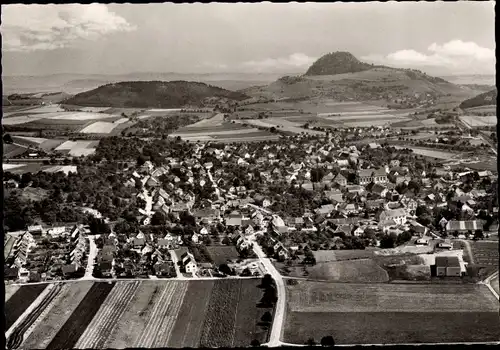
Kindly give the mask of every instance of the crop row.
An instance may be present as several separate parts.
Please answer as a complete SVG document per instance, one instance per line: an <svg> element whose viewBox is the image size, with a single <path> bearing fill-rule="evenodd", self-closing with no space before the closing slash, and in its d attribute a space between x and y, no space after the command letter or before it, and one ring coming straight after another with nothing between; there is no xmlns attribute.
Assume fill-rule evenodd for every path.
<svg viewBox="0 0 500 350"><path fill-rule="evenodd" d="M99 310L83 333L76 345L79 348L102 348L107 338L111 332L117 321L128 305L139 285L139 281L133 283L121 284L116 286L109 294Z"/></svg>
<svg viewBox="0 0 500 350"><path fill-rule="evenodd" d="M73 348L87 327L98 311L101 305L116 284L100 282L93 285L78 306L47 347L49 349Z"/></svg>

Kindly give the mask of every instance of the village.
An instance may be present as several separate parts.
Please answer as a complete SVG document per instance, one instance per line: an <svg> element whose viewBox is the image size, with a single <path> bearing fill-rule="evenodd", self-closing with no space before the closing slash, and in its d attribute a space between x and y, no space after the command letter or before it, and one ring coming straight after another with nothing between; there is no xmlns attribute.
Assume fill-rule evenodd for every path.
<svg viewBox="0 0 500 350"><path fill-rule="evenodd" d="M149 160L129 165L123 172L129 179L122 185L137 189L137 201L143 205L136 214L137 226L130 226L123 220L110 222L93 209L87 209L98 221L94 228L80 224L56 227L29 226L27 231L11 235L16 239L7 259L5 278L12 281L38 281L84 278L206 278L234 276L260 276L267 273L252 248L257 243L268 256L279 262L292 261L307 265L315 263L313 251L387 249L410 244L449 250L454 248L451 240L483 239L497 234L498 207L495 189L497 178L492 172L453 167L442 161L429 160L410 151L376 143L349 145L339 136L325 140L306 136L295 136L289 143L223 144L202 143L190 144L190 156L182 158L166 157L164 165L156 166ZM460 266L460 275L465 275L467 269L461 256L453 263Z"/></svg>

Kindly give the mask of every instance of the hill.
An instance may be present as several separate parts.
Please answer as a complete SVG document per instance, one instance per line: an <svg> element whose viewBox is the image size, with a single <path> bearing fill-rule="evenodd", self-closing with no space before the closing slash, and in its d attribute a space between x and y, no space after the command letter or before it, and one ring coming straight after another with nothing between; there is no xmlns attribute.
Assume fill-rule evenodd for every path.
<svg viewBox="0 0 500 350"><path fill-rule="evenodd" d="M453 84L439 77L433 77L419 70L403 69L371 65L357 60L351 53L337 52L325 55L316 61L303 76L283 77L268 85L241 90L242 92L255 98L300 100L321 98L334 99L340 101L381 101L385 104L405 108L440 106L441 102L447 105L455 107L463 100L474 96L481 92L470 87Z"/></svg>
<svg viewBox="0 0 500 350"><path fill-rule="evenodd" d="M480 94L472 98L468 99L464 101L460 104L460 108L463 109L471 108L489 105L496 105L497 103L497 91L498 90L494 89L493 90Z"/></svg>
<svg viewBox="0 0 500 350"><path fill-rule="evenodd" d="M231 91L198 82L176 81L165 82L157 81L131 81L104 85L92 90L80 93L64 101L65 104L84 106L104 107L105 106L125 108L180 108L187 105L202 105L209 102L225 101L229 100L238 101L248 98L245 94Z"/></svg>
<svg viewBox="0 0 500 350"><path fill-rule="evenodd" d="M314 62L305 74L306 76L325 75L333 75L347 73L353 73L368 70L375 66L360 61L349 52L333 52L335 53L330 53L323 56Z"/></svg>

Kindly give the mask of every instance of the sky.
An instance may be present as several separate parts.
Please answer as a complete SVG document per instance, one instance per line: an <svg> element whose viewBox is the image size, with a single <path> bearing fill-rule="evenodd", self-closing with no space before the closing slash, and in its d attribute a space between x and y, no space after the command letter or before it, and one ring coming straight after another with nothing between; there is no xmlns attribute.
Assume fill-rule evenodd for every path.
<svg viewBox="0 0 500 350"><path fill-rule="evenodd" d="M198 4L166 4L12 5L2 5L2 63L4 75L42 75L62 73L87 74L123 74L135 72L221 73L303 73L316 59L329 52L348 51L362 61L396 67L420 69L434 75L467 74L495 74L494 2L461 2L316 3Z"/></svg>

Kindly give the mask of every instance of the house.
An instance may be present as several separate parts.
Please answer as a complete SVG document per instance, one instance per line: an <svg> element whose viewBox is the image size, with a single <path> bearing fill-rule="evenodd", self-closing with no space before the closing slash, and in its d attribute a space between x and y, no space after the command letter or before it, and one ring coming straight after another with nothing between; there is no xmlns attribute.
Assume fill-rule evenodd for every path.
<svg viewBox="0 0 500 350"><path fill-rule="evenodd" d="M379 183L375 183L371 188L371 192L379 196L380 197L385 198L388 191L388 189L384 186Z"/></svg>
<svg viewBox="0 0 500 350"><path fill-rule="evenodd" d="M9 280L17 280L18 278L19 272L19 268L15 267L10 267L12 268L6 267L5 266L4 273L4 279Z"/></svg>
<svg viewBox="0 0 500 350"><path fill-rule="evenodd" d="M68 265L64 265L62 268L62 270L63 276L67 277L70 276L78 270L78 268L77 264L70 264Z"/></svg>
<svg viewBox="0 0 500 350"><path fill-rule="evenodd" d="M192 254L188 252L185 252L185 253L181 255L180 260L182 267L185 269L186 273L195 273L197 270L197 265L194 258Z"/></svg>
<svg viewBox="0 0 500 350"><path fill-rule="evenodd" d="M62 226L58 227L52 227L52 228L48 230L48 234L52 236L52 237L56 237L61 235L65 233L66 231L66 227Z"/></svg>
<svg viewBox="0 0 500 350"><path fill-rule="evenodd" d="M204 221L208 223L212 223L212 222L220 217L220 211L216 209L206 208L205 209L201 209L193 211L193 216L194 216L197 222Z"/></svg>
<svg viewBox="0 0 500 350"><path fill-rule="evenodd" d="M379 216L379 221L383 221L392 220L398 225L402 225L406 223L407 219L407 215L405 210L401 209L395 209L393 210L384 210Z"/></svg>
<svg viewBox="0 0 500 350"><path fill-rule="evenodd" d="M137 249L141 249L145 244L145 238L139 238L137 237L133 239L132 243L134 248Z"/></svg>
<svg viewBox="0 0 500 350"><path fill-rule="evenodd" d="M233 226L238 227L242 226L242 222L243 216L240 214L230 214L226 219L226 226Z"/></svg>
<svg viewBox="0 0 500 350"><path fill-rule="evenodd" d="M347 186L347 180L343 175L339 173L334 179L334 183L336 183L341 186Z"/></svg>
<svg viewBox="0 0 500 350"><path fill-rule="evenodd" d="M265 208L270 206L271 205L271 201L268 199L264 199L262 203L262 207L264 207Z"/></svg>
<svg viewBox="0 0 500 350"><path fill-rule="evenodd" d="M449 233L457 232L458 233L465 233L469 232L469 231L473 233L477 230L483 230L483 227L484 223L482 220L464 221L451 220L446 223L446 232Z"/></svg>
<svg viewBox="0 0 500 350"><path fill-rule="evenodd" d="M462 276L462 269L458 257L454 256L436 256L435 261L436 275L441 277Z"/></svg>
<svg viewBox="0 0 500 350"><path fill-rule="evenodd" d="M329 173L322 178L321 181L323 183L328 183L332 182L335 178L335 177L331 172Z"/></svg>
<svg viewBox="0 0 500 350"><path fill-rule="evenodd" d="M33 235L38 235L42 234L43 229L41 225L35 225L31 226L28 226L28 232Z"/></svg>

